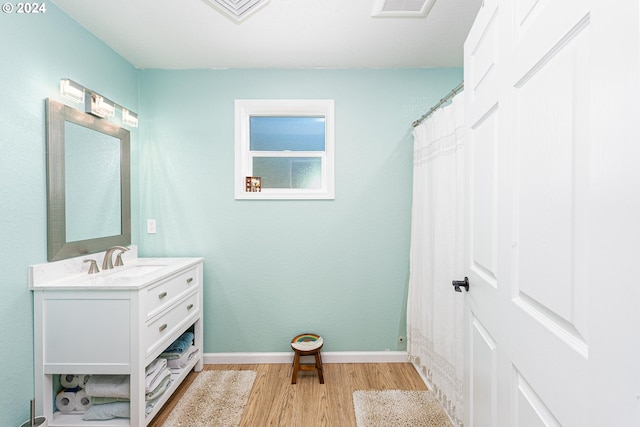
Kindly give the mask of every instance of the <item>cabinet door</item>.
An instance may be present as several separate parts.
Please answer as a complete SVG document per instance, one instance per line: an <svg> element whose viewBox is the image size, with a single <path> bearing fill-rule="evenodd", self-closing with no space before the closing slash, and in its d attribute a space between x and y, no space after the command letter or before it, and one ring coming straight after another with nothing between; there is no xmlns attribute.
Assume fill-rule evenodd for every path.
<svg viewBox="0 0 640 427"><path fill-rule="evenodd" d="M130 301L126 299L76 299L65 294L63 298L47 298L42 301L43 349L44 372L48 374L70 373L75 374L126 374L130 372L131 349L130 350L131 312Z"/></svg>

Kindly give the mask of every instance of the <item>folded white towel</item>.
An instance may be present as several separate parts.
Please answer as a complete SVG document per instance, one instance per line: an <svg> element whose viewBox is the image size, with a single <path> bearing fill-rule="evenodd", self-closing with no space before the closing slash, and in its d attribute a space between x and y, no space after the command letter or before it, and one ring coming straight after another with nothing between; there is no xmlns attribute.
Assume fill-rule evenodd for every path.
<svg viewBox="0 0 640 427"><path fill-rule="evenodd" d="M148 376L154 374L154 373L159 371L164 367L168 364L167 363L166 359L157 358L147 366L145 370L145 375Z"/></svg>
<svg viewBox="0 0 640 427"><path fill-rule="evenodd" d="M157 385L158 377L167 367L167 359L155 359L145 370L145 393L147 393L154 389L154 385Z"/></svg>
<svg viewBox="0 0 640 427"><path fill-rule="evenodd" d="M185 367L188 363L190 361L195 357L199 351L199 349L193 345L185 351L178 359L171 359L167 360L167 366L172 369L180 369Z"/></svg>
<svg viewBox="0 0 640 427"><path fill-rule="evenodd" d="M145 387L145 394L147 394L156 389L161 382L167 377L171 377L171 371L166 367L164 367L153 379L153 380L147 383Z"/></svg>
<svg viewBox="0 0 640 427"><path fill-rule="evenodd" d="M171 382L171 372L167 367L165 371L166 372L153 390L145 394L145 401L152 401L156 399L164 393L168 387Z"/></svg>
<svg viewBox="0 0 640 427"><path fill-rule="evenodd" d="M85 386L85 391L88 396L111 397L123 398L130 399L130 390L129 375L91 375Z"/></svg>

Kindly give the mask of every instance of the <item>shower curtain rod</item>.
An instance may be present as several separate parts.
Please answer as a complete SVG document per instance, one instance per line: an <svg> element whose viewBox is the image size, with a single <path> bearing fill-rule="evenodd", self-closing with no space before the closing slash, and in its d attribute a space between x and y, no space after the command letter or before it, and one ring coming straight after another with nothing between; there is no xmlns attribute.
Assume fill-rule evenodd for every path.
<svg viewBox="0 0 640 427"><path fill-rule="evenodd" d="M462 82L457 86L428 111L428 112L412 123L412 127L417 127L434 112L453 97L464 88L464 82Z"/></svg>

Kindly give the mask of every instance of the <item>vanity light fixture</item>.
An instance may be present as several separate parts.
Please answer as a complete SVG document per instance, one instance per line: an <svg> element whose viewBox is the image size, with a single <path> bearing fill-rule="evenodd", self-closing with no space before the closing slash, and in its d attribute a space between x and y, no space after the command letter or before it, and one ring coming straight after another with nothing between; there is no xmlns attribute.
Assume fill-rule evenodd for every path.
<svg viewBox="0 0 640 427"><path fill-rule="evenodd" d="M92 92L90 96L85 99L85 112L86 112L101 118L113 117L115 114L115 103L109 100L98 94Z"/></svg>
<svg viewBox="0 0 640 427"><path fill-rule="evenodd" d="M131 111L95 92L68 78L63 78L60 82L60 92L62 96L71 100L77 103L85 103L84 111L97 117L104 118L114 117L118 107L122 112L122 124L132 127L138 127L138 115Z"/></svg>
<svg viewBox="0 0 640 427"><path fill-rule="evenodd" d="M127 125L131 127L138 127L138 115L126 109L122 109L122 122Z"/></svg>
<svg viewBox="0 0 640 427"><path fill-rule="evenodd" d="M85 88L77 83L69 79L61 79L60 84L60 93L65 97L78 103L83 103L85 99Z"/></svg>

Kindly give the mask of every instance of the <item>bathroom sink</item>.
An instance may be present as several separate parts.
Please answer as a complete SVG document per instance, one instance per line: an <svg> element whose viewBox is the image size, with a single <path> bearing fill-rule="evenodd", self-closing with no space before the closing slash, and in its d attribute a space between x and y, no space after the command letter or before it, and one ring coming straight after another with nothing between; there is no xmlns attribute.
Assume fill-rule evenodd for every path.
<svg viewBox="0 0 640 427"><path fill-rule="evenodd" d="M162 268L167 267L167 265L138 265L126 268L120 271L115 272L109 275L111 277L116 277L120 278L129 277L136 277L148 274Z"/></svg>

